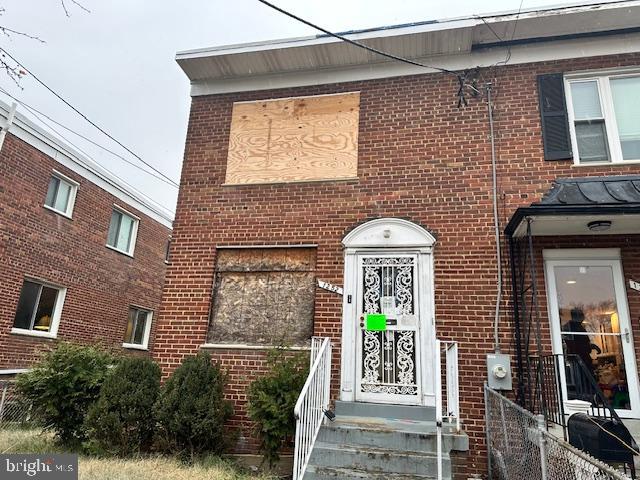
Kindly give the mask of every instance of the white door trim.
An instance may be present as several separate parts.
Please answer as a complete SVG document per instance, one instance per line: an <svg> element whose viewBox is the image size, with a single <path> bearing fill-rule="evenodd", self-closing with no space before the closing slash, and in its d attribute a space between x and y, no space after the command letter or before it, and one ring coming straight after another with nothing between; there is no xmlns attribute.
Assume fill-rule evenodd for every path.
<svg viewBox="0 0 640 480"><path fill-rule="evenodd" d="M433 359L435 348L435 338L434 313L435 309L434 288L434 268L432 251L436 240L429 232L412 222L395 218L383 218L370 221L357 227L344 238L344 281L342 332L340 398L344 401L356 401L356 358L357 324L359 313L357 307L358 257L362 254L417 254L418 287L422 293L419 297L419 327L421 338L421 345L419 362L421 366L419 379L422 387L422 395L417 404L435 406L435 383Z"/></svg>
<svg viewBox="0 0 640 480"><path fill-rule="evenodd" d="M556 285L553 268L557 266L581 266L586 262L594 266L611 266L621 331L628 327L630 341L627 343L623 341L623 350L629 393L632 409L628 410L617 409L616 413L622 418L640 418L640 391L630 317L620 253L620 249L597 249L582 248L584 249L543 249L544 269L547 293L547 302L552 341L553 354L563 353ZM567 398L565 375L564 369L560 369L560 373L563 398Z"/></svg>

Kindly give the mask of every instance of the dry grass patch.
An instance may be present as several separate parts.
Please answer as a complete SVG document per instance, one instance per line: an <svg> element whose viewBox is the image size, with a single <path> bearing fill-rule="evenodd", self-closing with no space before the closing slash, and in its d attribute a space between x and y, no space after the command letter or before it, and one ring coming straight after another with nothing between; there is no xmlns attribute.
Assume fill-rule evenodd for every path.
<svg viewBox="0 0 640 480"><path fill-rule="evenodd" d="M275 480L276 477L257 474L251 474L241 470L229 461L214 457L210 457L193 465L185 465L173 458L162 456L151 456L131 459L103 458L80 456L79 463L79 480L247 480L251 479L260 480ZM65 451L56 445L52 435L48 433L43 433L38 430L9 430L0 430L0 453L52 453Z"/></svg>
<svg viewBox="0 0 640 480"><path fill-rule="evenodd" d="M233 465L220 461L214 463L206 462L202 465L185 466L172 459L164 457L157 457L131 460L109 459L99 459L82 457L79 463L79 479L84 480L197 480L229 480L266 479L270 477L257 475L253 476L239 472Z"/></svg>

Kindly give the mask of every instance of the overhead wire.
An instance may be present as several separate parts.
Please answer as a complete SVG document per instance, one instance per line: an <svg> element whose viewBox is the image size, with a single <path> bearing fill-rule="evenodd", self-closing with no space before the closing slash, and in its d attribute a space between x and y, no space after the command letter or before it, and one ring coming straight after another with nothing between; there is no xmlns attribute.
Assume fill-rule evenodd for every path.
<svg viewBox="0 0 640 480"><path fill-rule="evenodd" d="M1 47L0 50L21 67L35 80L80 116L86 121L110 139L116 143L141 162L158 174L168 180L175 183L176 182L167 176L155 167L144 160L137 154L102 128L90 119L63 97L49 86L29 69L25 64L16 58L3 47Z"/></svg>
<svg viewBox="0 0 640 480"><path fill-rule="evenodd" d="M291 18L312 28L322 32L329 36L336 38L344 42L384 57L411 65L434 70L453 75L459 78L459 74L451 70L445 68L433 66L405 58L374 48L360 42L352 40L345 36L331 31L323 27L319 26L265 0L257 0L261 3Z"/></svg>
<svg viewBox="0 0 640 480"><path fill-rule="evenodd" d="M169 185L179 188L179 185L175 182L168 180L161 176L151 171L146 170L141 166L137 164L86 136L65 125L43 112L21 100L4 89L0 86L0 91L22 106L35 112L71 133L101 149L109 153L135 168Z"/></svg>
<svg viewBox="0 0 640 480"><path fill-rule="evenodd" d="M169 209L144 193L140 192L139 190L116 174L103 166L98 164L103 170L124 184L146 200L152 203L169 214L174 215L175 212ZM38 113L23 105L41 124L48 128L75 149L88 158L91 158L85 151L76 145L42 118Z"/></svg>
<svg viewBox="0 0 640 480"><path fill-rule="evenodd" d="M522 10L524 0L520 0L520 4L519 7L514 24L514 27L512 32L511 37L507 46L507 54L505 60L496 64L497 65L501 64L506 65L510 61L511 57L512 42L515 37L518 25L519 20Z"/></svg>
<svg viewBox="0 0 640 480"><path fill-rule="evenodd" d="M139 165L131 161L114 151L109 149L88 137L65 125L43 112L21 100L0 87L0 91L21 105L37 113L46 118L53 123L63 128L71 133L118 158L126 163L163 182L175 187L180 187L177 183L167 179L145 169Z"/></svg>

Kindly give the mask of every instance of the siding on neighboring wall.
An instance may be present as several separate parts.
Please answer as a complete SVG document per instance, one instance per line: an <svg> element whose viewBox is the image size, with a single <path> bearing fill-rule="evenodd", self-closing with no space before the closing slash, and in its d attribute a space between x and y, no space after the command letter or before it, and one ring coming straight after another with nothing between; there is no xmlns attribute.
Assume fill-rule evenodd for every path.
<svg viewBox="0 0 640 480"><path fill-rule="evenodd" d="M491 162L486 103L472 99L468 108L456 109L457 80L442 73L292 89L193 97L171 253L173 261L168 270L154 353L167 376L186 355L196 354L206 337L217 245L317 244L316 276L321 280L343 285L343 256L341 238L359 223L378 217L401 217L424 226L438 238L434 251L435 273L436 330L439 338L457 340L460 346L461 407L465 430L470 436L469 473L485 473L485 460L482 384L486 376L486 354L493 350L492 339L496 281L491 189ZM358 152L358 179L334 182L248 186L221 186L224 182L233 102L352 91L360 91L360 114ZM538 200L556 177L640 173L640 165L575 167L571 161L544 162L536 81L537 74L640 64L640 54L499 67L494 88L498 162L500 219L503 227L516 208ZM244 410L246 385L265 369L263 351L213 350L214 357L230 372L229 398L234 401L236 412L231 424L244 429L237 449L241 451L255 451L257 445ZM316 289L314 334L331 337L334 343L333 395L338 395L341 327L341 296ZM512 339L508 281L501 319L501 340L504 351L511 351ZM637 300L631 308L636 338L640 338Z"/></svg>
<svg viewBox="0 0 640 480"><path fill-rule="evenodd" d="M0 308L0 369L29 367L44 349L54 345L57 340L10 334L24 277L36 277L67 288L57 339L90 344L99 344L121 351L130 305L144 306L154 311L151 341L155 332L165 270L164 255L170 230L24 142L8 134L0 155ZM134 258L124 255L105 247L113 203L121 205L140 218ZM79 183L72 220L43 207L53 168Z"/></svg>

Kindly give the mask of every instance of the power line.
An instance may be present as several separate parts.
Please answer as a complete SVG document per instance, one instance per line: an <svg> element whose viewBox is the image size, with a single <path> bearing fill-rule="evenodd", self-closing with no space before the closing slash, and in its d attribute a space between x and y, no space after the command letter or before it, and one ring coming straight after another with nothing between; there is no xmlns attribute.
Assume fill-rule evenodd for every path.
<svg viewBox="0 0 640 480"><path fill-rule="evenodd" d="M164 174L152 165L145 161L138 155L99 126L92 121L64 98L36 76L29 68L13 56L3 47L1 49L6 55L23 68L39 83L89 123L113 141L115 142L144 164L163 177L175 183L172 179Z"/></svg>
<svg viewBox="0 0 640 480"><path fill-rule="evenodd" d="M167 208L149 196L145 194L116 174L103 166L98 164L105 171L136 192L148 201L154 204L174 216L175 212ZM71 146L86 157L89 158L91 157L83 150L72 142L57 130L41 118L38 114L27 107L24 107L44 125L50 129Z"/></svg>
<svg viewBox="0 0 640 480"><path fill-rule="evenodd" d="M420 67L436 70L445 73L453 75L460 79L460 75L453 71L444 68L431 66L426 64L385 52L350 39L342 35L330 31L281 8L265 0L257 0L261 3L287 16L312 28L322 32L330 36L357 47L387 58Z"/></svg>
<svg viewBox="0 0 640 480"><path fill-rule="evenodd" d="M514 24L514 26L511 37L507 46L507 54L504 61L499 62L495 65L501 64L506 65L510 61L512 53L512 43L515 36L518 24L524 1L525 0L521 0Z"/></svg>
<svg viewBox="0 0 640 480"><path fill-rule="evenodd" d="M103 166L99 166L111 175L136 192L145 199L159 207L163 210L173 215L176 213L174 212L140 191L113 172ZM30 112L33 115L43 124L71 146L88 158L91 157L79 147L72 142L57 130L40 117L36 112L25 106Z"/></svg>
<svg viewBox="0 0 640 480"><path fill-rule="evenodd" d="M48 120L101 149L113 155L128 164L157 179L174 187L179 188L179 185L175 182L168 180L161 176L147 170L117 153L98 143L80 133L61 123L45 113L39 110L16 97L0 87L0 91L24 107L48 119Z"/></svg>

